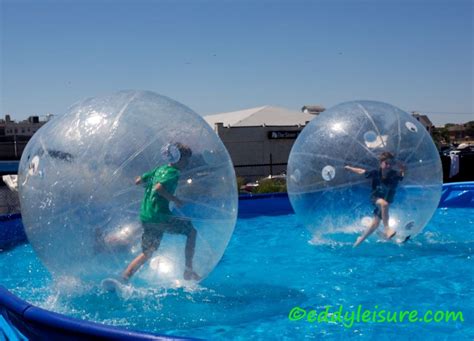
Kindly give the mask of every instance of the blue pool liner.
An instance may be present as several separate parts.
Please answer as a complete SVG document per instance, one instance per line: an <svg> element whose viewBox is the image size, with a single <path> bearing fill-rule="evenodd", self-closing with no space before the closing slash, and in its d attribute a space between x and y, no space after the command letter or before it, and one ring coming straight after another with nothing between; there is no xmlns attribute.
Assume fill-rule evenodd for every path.
<svg viewBox="0 0 474 341"><path fill-rule="evenodd" d="M20 299L0 285L0 336L4 335L7 340L25 340L29 339L36 340L168 340L197 340L193 339L137 332L82 320L69 317L42 309L32 305Z"/></svg>
<svg viewBox="0 0 474 341"><path fill-rule="evenodd" d="M246 218L264 215L269 216L293 214L294 212L289 200L287 193L270 193L268 194L244 194L239 197L239 218ZM443 184L442 193L438 208L474 208L474 182L459 182L457 183L451 183Z"/></svg>
<svg viewBox="0 0 474 341"><path fill-rule="evenodd" d="M21 214L17 213L16 214L2 215L0 217L0 250L3 249L4 250L22 243L27 241L27 239L23 226L21 218Z"/></svg>
<svg viewBox="0 0 474 341"><path fill-rule="evenodd" d="M474 182L460 182L456 183L443 184L443 191L440 199L439 208L474 208Z"/></svg>
<svg viewBox="0 0 474 341"><path fill-rule="evenodd" d="M24 301L12 294L0 285L0 339L15 340L36 339L99 340L194 340L196 339L174 337L130 331L119 328L72 318L36 307ZM249 218L264 215L284 215L294 213L286 193L271 193L269 194L247 194L239 196L239 218ZM445 183L438 208L474 208L474 182ZM0 216L0 251L26 241L26 236L24 232L20 214Z"/></svg>

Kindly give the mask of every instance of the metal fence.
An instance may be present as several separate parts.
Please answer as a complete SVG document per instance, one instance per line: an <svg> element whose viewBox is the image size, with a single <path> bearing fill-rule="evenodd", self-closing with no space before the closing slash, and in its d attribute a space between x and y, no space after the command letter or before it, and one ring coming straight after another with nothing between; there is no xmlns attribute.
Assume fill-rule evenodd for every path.
<svg viewBox="0 0 474 341"><path fill-rule="evenodd" d="M8 187L2 184L0 187L0 215L12 214L16 213L20 213L20 204L19 199L18 192L11 191Z"/></svg>
<svg viewBox="0 0 474 341"><path fill-rule="evenodd" d="M235 170L238 177L242 177L249 181L257 180L265 177L279 175L285 173L287 168L287 163L270 163L266 164L254 164L238 165L234 165Z"/></svg>

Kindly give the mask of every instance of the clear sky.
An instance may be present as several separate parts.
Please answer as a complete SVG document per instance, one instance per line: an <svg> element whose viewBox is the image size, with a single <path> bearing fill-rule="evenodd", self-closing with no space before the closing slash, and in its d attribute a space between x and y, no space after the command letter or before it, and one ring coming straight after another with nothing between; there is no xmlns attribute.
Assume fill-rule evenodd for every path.
<svg viewBox="0 0 474 341"><path fill-rule="evenodd" d="M60 114L78 100L123 89L146 89L168 96L183 103L203 115L244 109L268 104L299 110L304 104L319 104L330 107L346 100L366 99L385 101L408 111L417 110L427 114L436 125L474 120L473 73L473 0L386 0L242 1L165 1L137 0L121 1L103 0L21 1L1 0L1 64L0 115L11 114L16 121L31 115Z"/></svg>

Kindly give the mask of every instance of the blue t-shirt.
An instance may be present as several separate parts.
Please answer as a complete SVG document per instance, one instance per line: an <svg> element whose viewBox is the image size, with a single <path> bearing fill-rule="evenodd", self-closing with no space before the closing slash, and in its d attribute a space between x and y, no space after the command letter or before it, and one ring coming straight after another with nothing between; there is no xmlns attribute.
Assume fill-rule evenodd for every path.
<svg viewBox="0 0 474 341"><path fill-rule="evenodd" d="M372 179L372 190L371 194L372 198L376 199L381 198L385 200L390 203L392 203L394 199L395 194L398 183L404 178L397 171L393 170L388 171L385 177L382 177L382 173L381 168L377 170L373 170L366 173L366 178Z"/></svg>

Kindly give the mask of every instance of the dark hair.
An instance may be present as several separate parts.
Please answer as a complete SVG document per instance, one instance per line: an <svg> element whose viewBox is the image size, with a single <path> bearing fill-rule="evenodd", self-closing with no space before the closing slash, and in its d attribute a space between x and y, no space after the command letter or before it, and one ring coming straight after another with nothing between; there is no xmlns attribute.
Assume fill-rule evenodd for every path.
<svg viewBox="0 0 474 341"><path fill-rule="evenodd" d="M394 159L394 155L392 153L388 152L382 152L379 158L381 163L382 162L388 160Z"/></svg>
<svg viewBox="0 0 474 341"><path fill-rule="evenodd" d="M178 149L180 153L181 157L190 157L192 156L192 152L190 148L188 146L178 142L174 144Z"/></svg>

